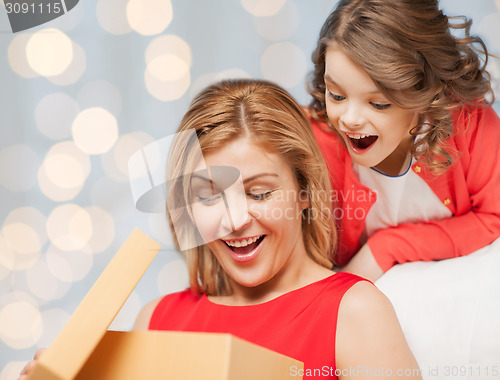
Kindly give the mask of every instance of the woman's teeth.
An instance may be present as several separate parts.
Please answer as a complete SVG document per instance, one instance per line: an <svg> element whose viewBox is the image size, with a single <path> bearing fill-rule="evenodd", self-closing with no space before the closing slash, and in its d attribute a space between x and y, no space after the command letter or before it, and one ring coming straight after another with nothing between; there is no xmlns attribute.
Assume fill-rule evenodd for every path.
<svg viewBox="0 0 500 380"><path fill-rule="evenodd" d="M248 238L249 239L235 240L225 241L226 244L232 247L245 247L257 241L261 236L256 236L258 237Z"/></svg>

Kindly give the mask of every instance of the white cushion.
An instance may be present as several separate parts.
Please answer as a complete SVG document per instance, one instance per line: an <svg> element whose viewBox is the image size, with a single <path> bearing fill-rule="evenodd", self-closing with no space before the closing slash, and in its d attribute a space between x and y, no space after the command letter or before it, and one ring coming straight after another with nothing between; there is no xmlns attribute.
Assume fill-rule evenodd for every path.
<svg viewBox="0 0 500 380"><path fill-rule="evenodd" d="M378 288L387 295L393 304L408 342L420 366L424 379L500 379L500 238L491 244L467 256L434 262L413 262L395 266L375 282Z"/></svg>

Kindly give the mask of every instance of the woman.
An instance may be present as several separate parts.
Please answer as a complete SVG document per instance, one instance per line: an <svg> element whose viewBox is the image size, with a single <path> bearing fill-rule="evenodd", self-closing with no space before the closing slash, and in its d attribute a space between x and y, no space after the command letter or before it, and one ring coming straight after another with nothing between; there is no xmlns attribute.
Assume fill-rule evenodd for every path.
<svg viewBox="0 0 500 380"><path fill-rule="evenodd" d="M330 185L326 168L303 110L287 92L272 83L252 80L234 80L213 84L196 97L181 123L170 157L167 202L172 231L178 245L184 252L190 274L191 288L150 302L140 313L133 328L139 329L228 333L304 362L304 372L290 367L289 377L301 376L308 379L356 379L398 377L421 379L417 364L406 342L391 303L373 284L353 274L332 272L330 254L336 236L331 215ZM30 370L32 362L23 369L22 380Z"/></svg>
<svg viewBox="0 0 500 380"><path fill-rule="evenodd" d="M171 156L168 205L172 230L179 246L190 247L184 251L190 274L191 289L163 297L148 304L140 313L135 324L135 329L167 330L229 333L304 362L304 378L338 378L342 379L401 376L421 379L417 364L408 347L390 302L368 281L348 273L336 273L331 270L331 247L336 235L332 222L329 177L303 110L287 92L272 83L252 80L234 80L211 85L197 96L182 121Z"/></svg>

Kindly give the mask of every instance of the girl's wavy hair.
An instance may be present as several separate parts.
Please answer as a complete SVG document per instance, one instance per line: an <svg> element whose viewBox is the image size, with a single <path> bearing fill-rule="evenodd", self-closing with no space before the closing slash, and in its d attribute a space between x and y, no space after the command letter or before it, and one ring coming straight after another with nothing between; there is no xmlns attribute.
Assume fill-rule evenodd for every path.
<svg viewBox="0 0 500 380"><path fill-rule="evenodd" d="M469 35L472 21L463 16L449 18L439 9L437 0L340 0L336 8L329 16L322 27L316 49L311 56L315 67L308 79L307 88L313 99L309 106L313 118L326 123L332 128L326 115L324 74L325 70L325 53L328 46L338 46L365 71L389 100L398 106L409 110L422 111L418 124L409 132L414 135L423 134L422 138L416 139L411 151L413 156L423 162L431 171L442 172L452 164L457 154L445 142L453 133L451 111L464 105L484 106L495 101L487 68L488 53L484 42L478 37ZM462 30L463 37L452 36L451 29Z"/></svg>
<svg viewBox="0 0 500 380"><path fill-rule="evenodd" d="M228 143L242 137L248 137L256 144L268 152L279 155L289 166L294 176L301 195L306 193L311 206L302 213L302 235L307 253L314 261L328 268L332 267L331 254L336 242L336 232L331 212L331 188L327 169L303 108L297 104L290 94L280 87L268 81L242 79L221 81L206 88L195 98L182 120L177 132L195 130L197 139L203 155L216 151ZM183 252L189 269L191 289L197 293L207 293L213 295L223 295L232 294L228 277L206 244L201 245ZM189 144L180 144L176 148L175 144L170 154L169 167L172 178L183 178L167 190L168 204L189 204L189 189L190 178L184 174L192 171L198 159L190 153ZM189 221L190 217L188 207L169 211L170 226L178 249L181 237L177 235L182 229L183 221ZM193 224L188 222L183 225L191 229Z"/></svg>

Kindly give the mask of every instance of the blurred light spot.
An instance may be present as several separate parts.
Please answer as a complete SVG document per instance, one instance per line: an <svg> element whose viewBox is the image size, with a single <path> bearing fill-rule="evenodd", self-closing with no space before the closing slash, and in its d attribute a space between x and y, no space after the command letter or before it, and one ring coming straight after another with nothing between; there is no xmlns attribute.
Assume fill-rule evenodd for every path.
<svg viewBox="0 0 500 380"><path fill-rule="evenodd" d="M143 132L134 132L121 136L115 145L112 150L101 156L101 162L104 172L112 179L119 182L128 182L128 162L131 155L143 147L154 141L154 138Z"/></svg>
<svg viewBox="0 0 500 380"><path fill-rule="evenodd" d="M8 48L8 58L10 66L13 71L20 76L24 78L33 78L39 76L30 66L27 60L26 53L26 46L32 34L23 33L15 36L10 44Z"/></svg>
<svg viewBox="0 0 500 380"><path fill-rule="evenodd" d="M100 207L112 215L117 223L122 220L129 222L128 217L136 218L138 214L135 208L129 183L125 182L117 182L112 180L107 177L100 177L94 184L90 192L90 203Z"/></svg>
<svg viewBox="0 0 500 380"><path fill-rule="evenodd" d="M45 228L46 218L40 211L35 208L31 207L22 207L12 210L7 216L4 221L4 226L14 223L18 223L25 224L29 226L36 232L37 236L37 240L43 245L47 240L47 236Z"/></svg>
<svg viewBox="0 0 500 380"><path fill-rule="evenodd" d="M241 4L245 10L254 16L259 17L266 17L271 16L277 13L282 8L286 1L287 0L241 0Z"/></svg>
<svg viewBox="0 0 500 380"><path fill-rule="evenodd" d="M146 50L145 57L147 68L145 72L145 83L148 91L156 98L162 101L169 101L179 99L186 92L190 85L191 81L189 69L191 65L191 51L189 45L182 39L174 35L168 35L156 38L151 42Z"/></svg>
<svg viewBox="0 0 500 380"><path fill-rule="evenodd" d="M289 0L281 10L281 11L270 17L260 17L254 18L254 24L257 31L260 35L269 40L274 41L286 40L291 37L298 27L300 22L300 17L298 9L295 3Z"/></svg>
<svg viewBox="0 0 500 380"><path fill-rule="evenodd" d="M494 54L500 54L500 38L498 37L500 34L500 12L499 12L486 15L480 22L477 29L477 32L481 37L485 43L488 48L488 51Z"/></svg>
<svg viewBox="0 0 500 380"><path fill-rule="evenodd" d="M64 189L71 189L82 185L86 177L84 170L78 161L72 156L65 154L57 154L46 158L45 163L44 163L48 177L54 184Z"/></svg>
<svg viewBox="0 0 500 380"><path fill-rule="evenodd" d="M88 247L74 251L69 252L65 252L53 246L48 249L46 256L48 269L53 277L65 283L71 283L79 281L86 277L93 265L93 256Z"/></svg>
<svg viewBox="0 0 500 380"><path fill-rule="evenodd" d="M189 66L180 58L174 55L163 55L159 56L154 59L149 63L147 68L152 75L158 80L167 82L179 80L189 72Z"/></svg>
<svg viewBox="0 0 500 380"><path fill-rule="evenodd" d="M127 331L131 329L138 314L141 308L141 304L140 299L136 291L133 291L113 321L109 328L110 330L117 331Z"/></svg>
<svg viewBox="0 0 500 380"><path fill-rule="evenodd" d="M54 300L62 297L70 287L65 284L63 286L52 274L45 260L42 259L37 261L26 273L27 284L31 293L40 299L46 301Z"/></svg>
<svg viewBox="0 0 500 380"><path fill-rule="evenodd" d="M500 0L495 0L496 5L499 10L500 10Z"/></svg>
<svg viewBox="0 0 500 380"><path fill-rule="evenodd" d="M286 88L290 88L302 83L304 76L305 78L307 67L305 54L300 48L293 44L288 42L278 43L271 46L264 52L261 61L261 70L264 78L268 80L276 82Z"/></svg>
<svg viewBox="0 0 500 380"><path fill-rule="evenodd" d="M36 173L40 164L38 155L28 146L20 144L16 144L7 147L0 151L0 184L10 191L18 192L19 191L28 191L36 182Z"/></svg>
<svg viewBox="0 0 500 380"><path fill-rule="evenodd" d="M2 230L3 235L7 244L19 254L32 254L37 252L41 249L41 245L36 232L28 225L20 223L5 224Z"/></svg>
<svg viewBox="0 0 500 380"><path fill-rule="evenodd" d="M32 266L36 261L40 255L40 251L47 239L45 228L45 217L36 209L29 207L23 207L14 210L8 214L3 224L2 233L0 237L0 245L2 265L8 269L13 271L24 270Z"/></svg>
<svg viewBox="0 0 500 380"><path fill-rule="evenodd" d="M90 160L88 155L84 153L71 141L55 144L47 154L43 163L38 172L38 180L41 191L49 198L56 201L64 201L72 199L79 193L90 172Z"/></svg>
<svg viewBox="0 0 500 380"><path fill-rule="evenodd" d="M126 10L127 18L130 25L135 31L143 35L153 35L158 34L164 31L170 23L173 18L171 0L129 0Z"/></svg>
<svg viewBox="0 0 500 380"><path fill-rule="evenodd" d="M92 235L92 221L87 211L75 204L67 204L58 207L53 210L49 216L47 222L47 232L50 240L55 246L64 251L73 251L81 249L87 244Z"/></svg>
<svg viewBox="0 0 500 380"><path fill-rule="evenodd" d="M197 78L193 83L190 88L190 97L193 98L201 91L206 87L211 84L218 81L225 79L238 78L251 78L251 75L245 71L241 69L236 68L222 71L218 73L207 73Z"/></svg>
<svg viewBox="0 0 500 380"><path fill-rule="evenodd" d="M173 67L161 67L160 63L169 61L160 56L152 61L148 66L145 73L145 81L147 90L156 98L162 101L170 101L178 99L183 96L189 87L191 81L190 78L190 74L189 70L185 70L186 65L182 67L181 71L184 75L181 76L177 73L170 74L170 77L177 77L178 79L170 81L164 81L158 78L160 74L158 69L162 69L166 72L172 69L174 70L178 70L177 60ZM164 79L169 77L166 73Z"/></svg>
<svg viewBox="0 0 500 380"><path fill-rule="evenodd" d="M72 42L64 33L57 29L49 28L51 29L43 29L36 32L31 36L26 46L27 61L31 68L40 75L48 77L58 75L64 72L69 66L73 58L73 51Z"/></svg>
<svg viewBox="0 0 500 380"><path fill-rule="evenodd" d="M20 373L24 367L27 363L27 361L11 361L6 364L0 373L0 380L13 380L17 379Z"/></svg>
<svg viewBox="0 0 500 380"><path fill-rule="evenodd" d="M94 206L86 208L86 210L91 218L93 229L92 235L88 243L88 245L92 254L104 252L109 247L114 240L115 236L115 225L113 217L106 211L99 207Z"/></svg>
<svg viewBox="0 0 500 380"><path fill-rule="evenodd" d="M128 0L98 0L96 11L97 11L97 18L99 23L103 29L112 34L117 35L125 34L131 32L132 30L127 20L126 8L127 6Z"/></svg>
<svg viewBox="0 0 500 380"><path fill-rule="evenodd" d="M55 184L48 178L47 173L43 165L38 172L38 182L42 193L52 200L60 202L70 200L76 197L80 191L84 185L78 187L67 189L59 187Z"/></svg>
<svg viewBox="0 0 500 380"><path fill-rule="evenodd" d="M85 52L81 46L73 42L72 44L73 48L73 58L70 65L68 67L64 72L56 76L53 76L46 78L51 82L56 85L63 86L75 83L79 80L85 71L87 65Z"/></svg>
<svg viewBox="0 0 500 380"><path fill-rule="evenodd" d="M41 99L35 110L35 119L38 129L47 137L54 140L64 139L71 136L71 125L79 110L78 103L70 96L61 92L60 92L47 95Z"/></svg>
<svg viewBox="0 0 500 380"><path fill-rule="evenodd" d="M48 347L53 341L65 325L70 318L70 314L66 311L62 309L50 309L42 312L41 315L44 328L43 333L37 342L37 347Z"/></svg>
<svg viewBox="0 0 500 380"><path fill-rule="evenodd" d="M188 67L190 67L192 63L192 56L190 47L184 40L179 37L175 35L166 35L155 38L148 46L145 53L145 58L147 65L156 58L163 55L174 55L178 57L185 62Z"/></svg>
<svg viewBox="0 0 500 380"><path fill-rule="evenodd" d="M160 294L168 294L180 291L185 289L189 287L189 281L188 270L184 260L180 259L178 260L174 260L168 263L163 267L158 276L157 283Z"/></svg>
<svg viewBox="0 0 500 380"><path fill-rule="evenodd" d="M72 132L75 143L81 150L88 154L101 154L109 150L117 140L118 136L118 125L115 117L108 111L102 108L96 107L83 110L78 115L74 121L72 127Z"/></svg>
<svg viewBox="0 0 500 380"><path fill-rule="evenodd" d="M79 104L82 109L96 107L101 107L109 111L114 115L118 115L121 111L122 107L121 95L118 89L109 82L102 80L97 80L85 84L76 97Z"/></svg>
<svg viewBox="0 0 500 380"><path fill-rule="evenodd" d="M6 278L16 267L16 256L13 250L7 243L4 238L0 234L0 280ZM21 256L26 256L25 254ZM37 259L35 258L34 262Z"/></svg>
<svg viewBox="0 0 500 380"><path fill-rule="evenodd" d="M20 349L24 349L32 347L41 336L43 329L41 315L38 309L30 303L23 301L18 301L5 305L0 311L0 337L9 348Z"/></svg>

